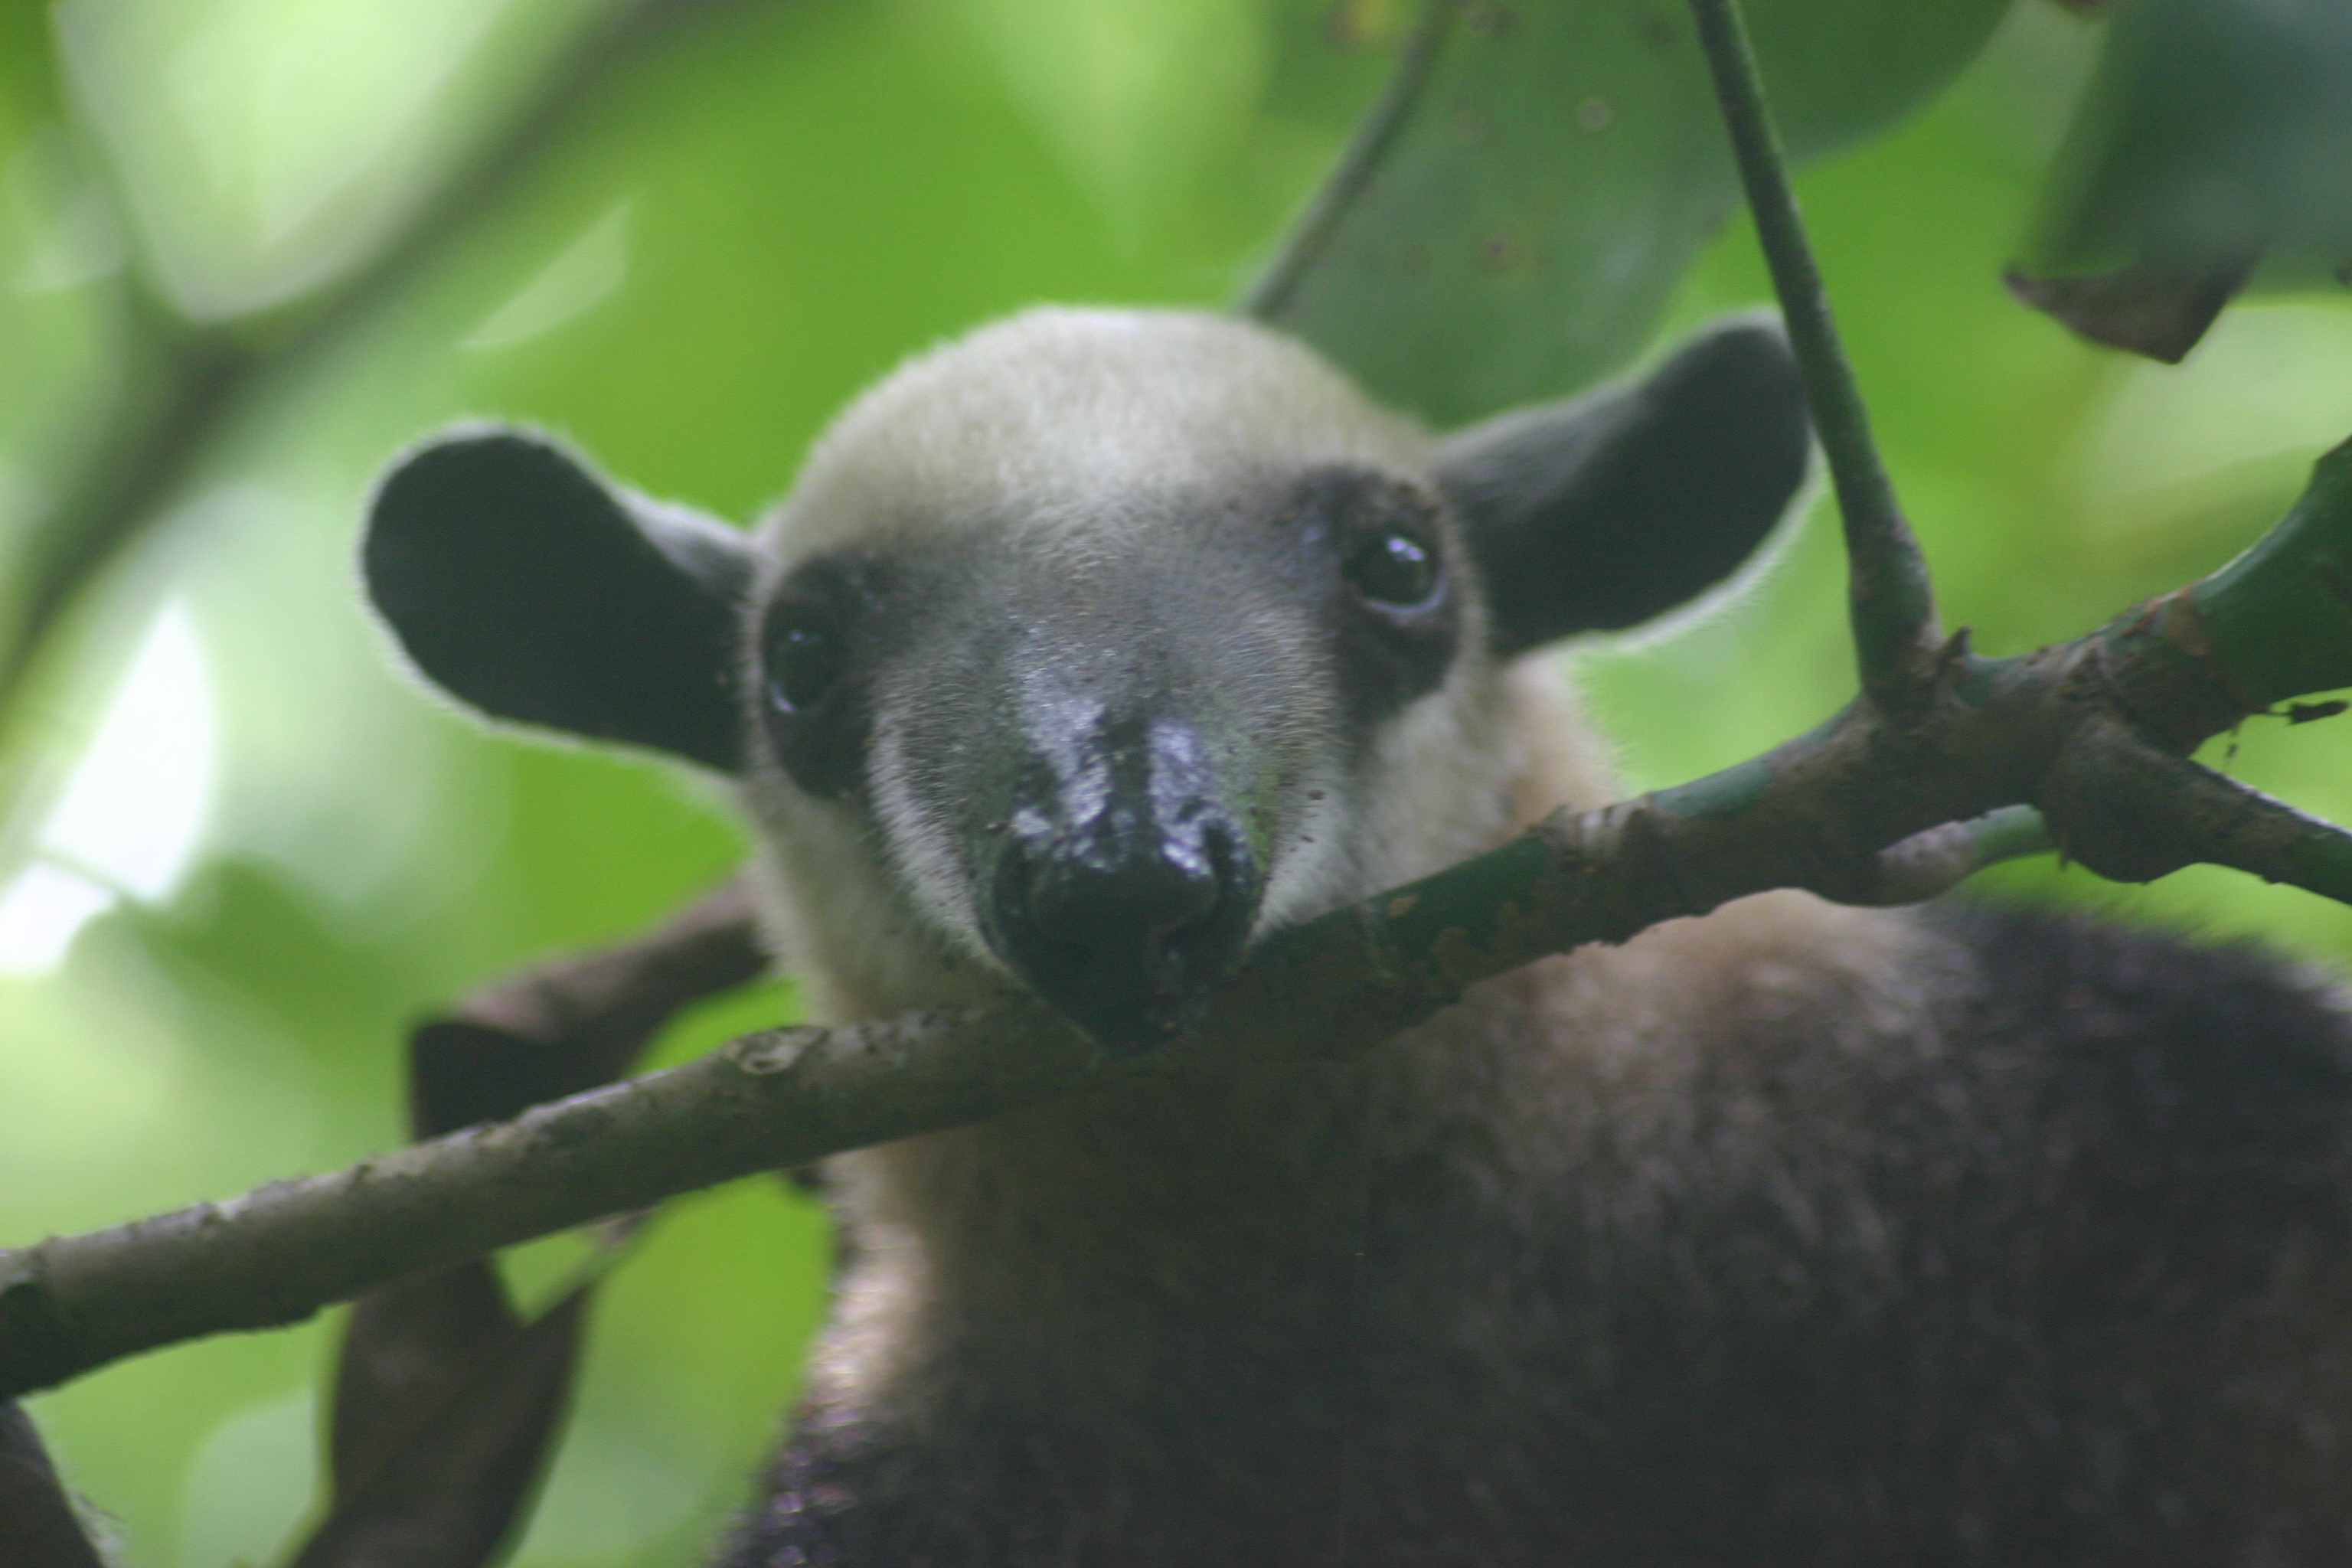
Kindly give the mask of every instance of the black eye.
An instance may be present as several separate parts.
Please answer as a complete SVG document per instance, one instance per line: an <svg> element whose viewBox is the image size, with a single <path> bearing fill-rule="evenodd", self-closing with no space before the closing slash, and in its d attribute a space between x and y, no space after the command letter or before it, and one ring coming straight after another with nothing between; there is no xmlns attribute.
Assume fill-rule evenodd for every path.
<svg viewBox="0 0 2352 1568"><path fill-rule="evenodd" d="M803 712L821 703L844 674L847 661L843 639L836 630L809 621L788 619L772 624L764 654L768 697L776 708L785 712Z"/></svg>
<svg viewBox="0 0 2352 1568"><path fill-rule="evenodd" d="M805 561L781 584L765 615L761 647L764 692L772 711L782 716L805 716L823 705L853 672L864 643L860 628L883 589L884 576L875 563L855 555L835 555Z"/></svg>
<svg viewBox="0 0 2352 1568"><path fill-rule="evenodd" d="M1433 549L1400 532L1382 532L1370 536L1349 555L1342 566L1343 576L1357 594L1370 603L1397 610L1421 607L1433 597L1440 583L1440 566Z"/></svg>

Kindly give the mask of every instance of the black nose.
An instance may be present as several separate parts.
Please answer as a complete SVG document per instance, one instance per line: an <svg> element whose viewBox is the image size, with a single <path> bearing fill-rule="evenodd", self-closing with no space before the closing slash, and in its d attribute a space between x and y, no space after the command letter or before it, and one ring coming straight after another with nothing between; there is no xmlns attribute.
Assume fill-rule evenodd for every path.
<svg viewBox="0 0 2352 1568"><path fill-rule="evenodd" d="M1118 1050L1141 1049L1190 1023L1211 988L1235 968L1254 917L1258 892L1252 857L1235 826L1212 805L1195 800L1160 822L1154 814L1111 811L1090 824L1009 836L997 868L990 925L1000 954L1040 996L1058 1007L1100 1045Z"/></svg>

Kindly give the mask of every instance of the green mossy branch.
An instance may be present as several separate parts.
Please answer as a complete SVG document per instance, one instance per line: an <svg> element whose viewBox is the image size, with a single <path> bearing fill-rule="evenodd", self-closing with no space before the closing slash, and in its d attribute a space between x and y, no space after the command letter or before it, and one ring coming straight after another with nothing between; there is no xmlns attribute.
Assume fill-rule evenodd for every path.
<svg viewBox="0 0 2352 1568"><path fill-rule="evenodd" d="M1937 854L1984 864L2058 845L2109 876L2144 881L2196 860L2225 864L2352 902L2352 837L2173 755L2286 698L2352 684L2352 442L2327 454L2297 508L2254 548L2211 577L2124 616L2081 642L2014 660L1978 660L1958 643L1940 653L1931 578L1870 433L1866 408L1843 348L1790 183L1738 0L1689 0L1838 497L1849 563L1851 619L1864 699L1899 728L1915 723L1941 697L1969 704L2029 689L2054 670L2068 687L2104 680L2112 720L2082 727L2068 745L2043 757L2036 798L2002 806L1961 837L1937 839ZM1772 795L1773 759L1759 759L1664 796L1673 809L1699 818L1741 820ZM1819 752L1812 736L1774 753L1779 767L1801 773ZM1975 757L1979 768L2004 749L1993 744ZM1846 829L1868 831L1866 810Z"/></svg>
<svg viewBox="0 0 2352 1568"><path fill-rule="evenodd" d="M2352 686L2352 441L2321 457L2305 492L2284 518L2252 547L2210 576L2118 617L2097 634L2101 654L2114 668L2119 704L2160 744L2183 752L2205 738L2289 699Z"/></svg>

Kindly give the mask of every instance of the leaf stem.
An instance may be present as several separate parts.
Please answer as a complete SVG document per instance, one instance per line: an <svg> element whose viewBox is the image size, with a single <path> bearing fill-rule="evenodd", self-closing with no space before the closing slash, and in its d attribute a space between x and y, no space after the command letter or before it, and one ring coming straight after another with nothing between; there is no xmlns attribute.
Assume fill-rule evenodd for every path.
<svg viewBox="0 0 2352 1568"><path fill-rule="evenodd" d="M1689 0L1716 90L1838 497L1849 561L1851 614L1862 685L1873 698L1901 709L1914 705L1933 677L1939 641L1929 574L1870 433L1867 414L1850 363L1843 351L1816 262L1808 243L1737 0Z"/></svg>

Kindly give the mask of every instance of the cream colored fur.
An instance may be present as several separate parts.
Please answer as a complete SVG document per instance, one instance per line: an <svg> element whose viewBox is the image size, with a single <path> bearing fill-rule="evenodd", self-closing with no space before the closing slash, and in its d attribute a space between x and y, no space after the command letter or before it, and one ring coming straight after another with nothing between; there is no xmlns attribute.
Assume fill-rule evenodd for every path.
<svg viewBox="0 0 2352 1568"><path fill-rule="evenodd" d="M1155 499L1196 492L1205 474L1233 484L1338 463L1426 477L1435 447L1419 428L1375 406L1307 351L1273 333L1223 318L1185 311L1032 310L915 359L857 400L817 444L789 500L759 531L773 579L812 554L840 548L919 549L929 541L978 532L1001 537L1004 549L1051 552L1076 573L1152 544L1141 531L1168 517ZM857 815L754 774L746 799L763 828L758 867L779 942L804 978L814 1016L831 1021L976 1003L1001 993L1006 980L978 934L971 895L924 824L895 800L888 767L879 769L880 842ZM1436 869L1492 840L1501 797L1488 774L1506 748L1488 670L1473 656L1435 699L1415 705L1383 739L1382 788L1355 799L1337 773L1302 778L1288 799L1259 927L1289 923L1358 895Z"/></svg>
<svg viewBox="0 0 2352 1568"><path fill-rule="evenodd" d="M761 542L785 563L845 544L886 545L978 528L1003 529L1025 548L1056 548L1078 558L1133 547L1134 499L1213 476L1346 463L1410 471L1429 467L1433 444L1416 426L1376 407L1306 348L1236 320L1196 312L1049 308L1032 310L982 329L908 362L852 404L814 447L788 501L761 531Z"/></svg>

